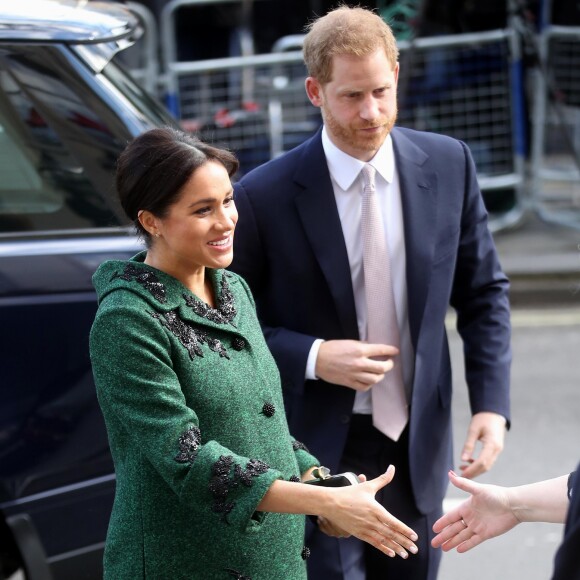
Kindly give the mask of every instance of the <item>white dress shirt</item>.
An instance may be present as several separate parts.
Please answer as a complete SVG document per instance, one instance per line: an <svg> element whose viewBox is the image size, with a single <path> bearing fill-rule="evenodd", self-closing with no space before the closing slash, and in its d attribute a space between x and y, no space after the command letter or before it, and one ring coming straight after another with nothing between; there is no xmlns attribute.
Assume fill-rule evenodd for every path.
<svg viewBox="0 0 580 580"><path fill-rule="evenodd" d="M376 170L376 192L379 198L391 264L391 272L400 338L400 353L404 383L409 401L414 371L414 357L408 322L407 288L406 281L406 255L404 237L404 227L401 198L397 171L395 166L392 139L389 135L370 163ZM367 340L367 311L364 287L363 254L363 243L360 230L361 212L361 199L364 186L361 170L365 163L346 154L334 145L323 127L322 143L328 166L349 259L360 340ZM372 399L370 391L356 393L353 413L372 414ZM316 378L314 370L319 348L322 340L316 340L311 349L306 371L306 378Z"/></svg>

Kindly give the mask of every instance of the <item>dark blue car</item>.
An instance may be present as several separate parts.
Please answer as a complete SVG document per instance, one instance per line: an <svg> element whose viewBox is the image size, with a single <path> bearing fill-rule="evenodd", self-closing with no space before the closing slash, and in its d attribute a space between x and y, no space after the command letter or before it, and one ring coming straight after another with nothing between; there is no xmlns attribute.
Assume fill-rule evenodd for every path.
<svg viewBox="0 0 580 580"><path fill-rule="evenodd" d="M0 578L95 580L102 577L102 554L115 483L104 425L96 399L88 352L88 334L97 307L90 276L104 259L129 257L140 248L114 202L113 175L115 160L127 141L149 127L173 122L115 62L117 52L140 34L139 20L122 5L70 0L0 0Z"/></svg>

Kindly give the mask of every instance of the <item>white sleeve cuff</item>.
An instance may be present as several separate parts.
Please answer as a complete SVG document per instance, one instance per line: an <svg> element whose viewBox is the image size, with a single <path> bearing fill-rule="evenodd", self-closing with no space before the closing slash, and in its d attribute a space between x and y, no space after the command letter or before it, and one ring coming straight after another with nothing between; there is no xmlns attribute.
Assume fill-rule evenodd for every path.
<svg viewBox="0 0 580 580"><path fill-rule="evenodd" d="M307 361L306 370L306 380L317 380L318 378L315 373L316 367L316 363L320 345L324 342L323 339L316 339L313 343L310 350Z"/></svg>

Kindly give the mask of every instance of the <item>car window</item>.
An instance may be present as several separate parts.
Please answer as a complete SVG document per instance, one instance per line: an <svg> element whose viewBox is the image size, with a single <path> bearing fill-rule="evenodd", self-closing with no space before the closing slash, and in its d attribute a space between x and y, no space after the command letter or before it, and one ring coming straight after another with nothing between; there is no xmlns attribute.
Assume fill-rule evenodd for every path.
<svg viewBox="0 0 580 580"><path fill-rule="evenodd" d="M15 228L34 229L39 216L48 214L53 217L66 210L66 185L62 183L66 175L76 177L76 186L84 189L92 187L82 175L82 170L67 151L59 137L22 91L4 71L0 75L0 84L2 91L0 98L0 170L2 177L0 184L0 228L5 231ZM60 220L54 220L53 226L58 227Z"/></svg>
<svg viewBox="0 0 580 580"><path fill-rule="evenodd" d="M0 236L20 232L44 232L120 226L120 221L104 195L111 190L115 158L123 145L111 132L106 123L87 102L91 97L83 93L83 86L80 82L71 83L64 57L46 47L0 48L0 200Z"/></svg>
<svg viewBox="0 0 580 580"><path fill-rule="evenodd" d="M107 65L103 72L104 76L124 95L124 97L134 105L136 109L141 111L146 115L148 123L154 122L158 126L168 125L178 128L178 122L170 115L168 111L149 95L140 84L133 79L130 72L119 58Z"/></svg>

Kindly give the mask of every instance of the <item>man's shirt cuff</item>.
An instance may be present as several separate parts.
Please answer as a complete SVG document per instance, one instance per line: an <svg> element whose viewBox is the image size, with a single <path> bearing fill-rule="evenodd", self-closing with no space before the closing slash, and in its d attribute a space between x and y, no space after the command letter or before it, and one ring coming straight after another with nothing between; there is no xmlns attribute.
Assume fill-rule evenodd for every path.
<svg viewBox="0 0 580 580"><path fill-rule="evenodd" d="M320 346L324 342L323 339L316 339L313 343L310 350L307 361L306 370L306 380L317 380L318 378L315 373L316 369L316 363Z"/></svg>

